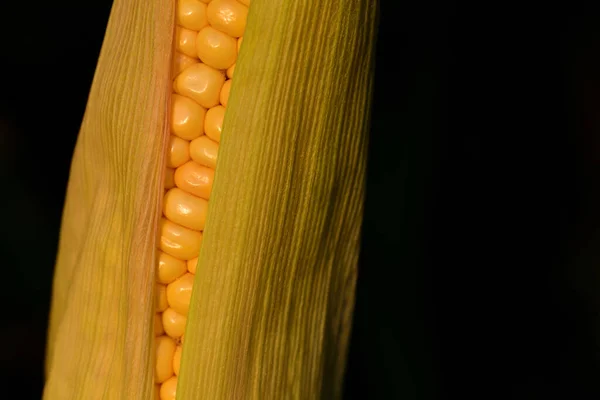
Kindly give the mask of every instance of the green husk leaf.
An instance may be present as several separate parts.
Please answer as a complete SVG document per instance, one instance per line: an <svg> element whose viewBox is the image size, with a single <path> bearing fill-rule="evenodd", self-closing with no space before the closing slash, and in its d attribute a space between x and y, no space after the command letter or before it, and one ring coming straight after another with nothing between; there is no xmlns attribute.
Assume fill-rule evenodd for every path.
<svg viewBox="0 0 600 400"><path fill-rule="evenodd" d="M368 125L373 73L376 2L369 0L283 1L253 0L226 114L216 175L188 318L177 399L190 399L331 399L340 397L351 324L364 197Z"/></svg>

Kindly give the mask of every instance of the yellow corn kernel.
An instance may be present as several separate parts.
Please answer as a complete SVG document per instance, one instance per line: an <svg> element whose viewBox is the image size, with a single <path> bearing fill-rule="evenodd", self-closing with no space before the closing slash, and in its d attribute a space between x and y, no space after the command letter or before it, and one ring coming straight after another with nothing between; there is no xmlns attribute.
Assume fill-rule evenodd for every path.
<svg viewBox="0 0 600 400"><path fill-rule="evenodd" d="M216 142L220 142L220 140L225 112L225 107L221 106L215 106L207 111L205 119L204 130L207 136Z"/></svg>
<svg viewBox="0 0 600 400"><path fill-rule="evenodd" d="M208 5L207 12L208 23L214 28L228 35L236 38L243 35L245 28L248 11L248 7L235 0L214 0Z"/></svg>
<svg viewBox="0 0 600 400"><path fill-rule="evenodd" d="M160 237L159 244L159 248L166 253L182 260L186 261L196 257L198 255L202 241L202 233L183 227L164 218L161 218L159 225L159 233Z"/></svg>
<svg viewBox="0 0 600 400"><path fill-rule="evenodd" d="M218 149L219 145L206 136L204 135L190 142L190 157L197 163L204 166L214 169L216 168L217 159L218 153Z"/></svg>
<svg viewBox="0 0 600 400"><path fill-rule="evenodd" d="M187 273L167 286L167 299L169 306L180 314L187 316L193 286L194 274Z"/></svg>
<svg viewBox="0 0 600 400"><path fill-rule="evenodd" d="M235 64L234 64L226 70L226 75L229 79L233 78L235 69Z"/></svg>
<svg viewBox="0 0 600 400"><path fill-rule="evenodd" d="M234 64L237 58L237 43L236 39L207 25L199 32L196 41L196 47L198 56L202 62L216 69L224 70Z"/></svg>
<svg viewBox="0 0 600 400"><path fill-rule="evenodd" d="M175 77L185 69L191 66L191 65L199 63L199 60L196 58L190 57L184 54L176 51L173 57L172 68L172 72L170 76Z"/></svg>
<svg viewBox="0 0 600 400"><path fill-rule="evenodd" d="M220 102L224 107L225 105L226 108L229 97L231 86L231 79L228 79L224 84L221 90L220 95Z"/></svg>
<svg viewBox="0 0 600 400"><path fill-rule="evenodd" d="M207 18L207 5L198 0L177 0L176 23L180 26L192 30L198 31L205 27L208 23Z"/></svg>
<svg viewBox="0 0 600 400"><path fill-rule="evenodd" d="M196 40L199 32L179 27L176 27L176 50L190 57L194 58L198 58Z"/></svg>
<svg viewBox="0 0 600 400"><path fill-rule="evenodd" d="M174 373L175 375L179 375L180 366L182 350L182 346L180 345L181 346L177 346L173 359L173 367Z"/></svg>
<svg viewBox="0 0 600 400"><path fill-rule="evenodd" d="M156 290L155 298L156 302L155 308L157 312L161 312L167 309L168 308L167 293L167 289L166 285L160 284L156 284L155 288Z"/></svg>
<svg viewBox="0 0 600 400"><path fill-rule="evenodd" d="M187 269L190 273L195 274L198 261L198 259L197 257L193 259L187 261Z"/></svg>
<svg viewBox="0 0 600 400"><path fill-rule="evenodd" d="M219 95L222 87L225 81L225 74L203 63L198 63L190 66L182 71L176 78L173 85L174 91L179 94L189 97L205 108L210 108L219 104Z"/></svg>
<svg viewBox="0 0 600 400"><path fill-rule="evenodd" d="M191 99L187 97L176 94L172 94L171 122L171 132L175 135L185 140L191 140L196 138L203 134L203 126L206 113L206 109Z"/></svg>
<svg viewBox="0 0 600 400"><path fill-rule="evenodd" d="M172 308L167 308L162 314L162 324L164 328L165 333L169 336L174 339L181 337L184 333L187 320L186 316L182 315L177 312Z"/></svg>
<svg viewBox="0 0 600 400"><path fill-rule="evenodd" d="M177 376L173 376L167 380L161 385L160 392L160 400L176 400L177 380Z"/></svg>
<svg viewBox="0 0 600 400"><path fill-rule="evenodd" d="M163 203L163 212L166 218L175 223L187 228L200 231L204 229L208 207L207 200L195 196L184 191L179 188L172 188L165 195Z"/></svg>
<svg viewBox="0 0 600 400"><path fill-rule="evenodd" d="M176 169L170 168L165 168L164 183L164 187L165 189L169 189L175 186L174 178L175 170Z"/></svg>
<svg viewBox="0 0 600 400"><path fill-rule="evenodd" d="M167 157L167 167L172 168L176 168L182 165L190 159L190 142L173 135L170 135Z"/></svg>
<svg viewBox="0 0 600 400"><path fill-rule="evenodd" d="M155 336L159 336L163 334L164 330L162 322L162 317L160 313L155 313L154 322L154 334Z"/></svg>
<svg viewBox="0 0 600 400"><path fill-rule="evenodd" d="M194 161L189 161L175 170L174 179L175 185L179 188L198 197L208 200L211 192L214 180L214 170L205 166L200 165Z"/></svg>
<svg viewBox="0 0 600 400"><path fill-rule="evenodd" d="M173 376L173 370L172 361L176 348L176 344L174 340L167 336L163 335L155 338L155 353L156 357L155 366L155 382L160 383L164 382L172 376Z"/></svg>
<svg viewBox="0 0 600 400"><path fill-rule="evenodd" d="M172 282L176 279L181 276L186 272L187 268L186 262L181 260L159 250L158 254L157 281L163 284L167 284Z"/></svg>

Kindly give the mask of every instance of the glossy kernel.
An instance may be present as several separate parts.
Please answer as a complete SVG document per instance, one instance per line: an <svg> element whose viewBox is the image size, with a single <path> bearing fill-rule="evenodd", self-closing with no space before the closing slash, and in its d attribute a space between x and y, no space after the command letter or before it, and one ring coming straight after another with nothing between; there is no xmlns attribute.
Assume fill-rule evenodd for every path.
<svg viewBox="0 0 600 400"><path fill-rule="evenodd" d="M178 188L171 188L164 197L163 206L163 213L170 221L190 229L197 230L203 230L206 220L206 216L208 208L208 201L199 197L193 195Z"/></svg>
<svg viewBox="0 0 600 400"><path fill-rule="evenodd" d="M174 373L175 375L179 375L180 366L182 350L182 346L177 346L173 359L173 367Z"/></svg>
<svg viewBox="0 0 600 400"><path fill-rule="evenodd" d="M156 349L155 353L156 357L155 376L155 380L158 384L164 382L172 376L173 376L173 368L172 361L176 348L175 341L169 337L164 335L156 338L155 343Z"/></svg>
<svg viewBox="0 0 600 400"><path fill-rule="evenodd" d="M214 68L223 70L228 68L235 63L237 56L237 43L236 39L207 25L199 32L196 42L198 57L206 64Z"/></svg>
<svg viewBox="0 0 600 400"><path fill-rule="evenodd" d="M193 58L197 58L197 47L196 43L197 37L197 31L192 30L179 27L176 27L176 50L188 56Z"/></svg>
<svg viewBox="0 0 600 400"><path fill-rule="evenodd" d="M176 400L177 378L176 376L173 376L167 380L161 385L160 392L160 400Z"/></svg>
<svg viewBox="0 0 600 400"><path fill-rule="evenodd" d="M206 109L191 99L187 97L176 94L172 94L171 123L171 129L172 133L181 138L187 140L191 140L196 138L203 134L204 130L203 127L206 113Z"/></svg>
<svg viewBox="0 0 600 400"><path fill-rule="evenodd" d="M187 269L190 273L195 274L196 272L197 265L198 261L198 257L195 258L187 261Z"/></svg>
<svg viewBox="0 0 600 400"><path fill-rule="evenodd" d="M162 284L156 284L155 289L156 289L155 296L155 309L157 312L161 312L167 309L168 307L166 288L166 286Z"/></svg>
<svg viewBox="0 0 600 400"><path fill-rule="evenodd" d="M165 333L169 336L175 339L181 337L184 333L187 320L186 316L180 314L171 308L167 308L162 314L162 322L164 329Z"/></svg>
<svg viewBox="0 0 600 400"><path fill-rule="evenodd" d="M182 53L176 51L174 53L172 65L172 77L176 77L184 70L194 64L199 63L197 58L190 57Z"/></svg>
<svg viewBox="0 0 600 400"><path fill-rule="evenodd" d="M205 108L210 108L219 104L219 95L222 87L225 81L225 74L203 63L198 63L192 65L181 72L174 81L173 87L176 93L190 98Z"/></svg>
<svg viewBox="0 0 600 400"><path fill-rule="evenodd" d="M235 0L214 0L208 5L207 12L208 21L212 27L233 37L239 37L243 35L246 25L248 11L248 7Z"/></svg>
<svg viewBox="0 0 600 400"><path fill-rule="evenodd" d="M217 106L208 110L206 114L205 121L204 129L207 136L219 144L221 135L223 122L225 113L225 107L221 106Z"/></svg>
<svg viewBox="0 0 600 400"><path fill-rule="evenodd" d="M219 145L206 136L205 135L193 140L190 144L190 155L193 160L199 164L210 168L215 169L216 167L218 153L218 149Z"/></svg>
<svg viewBox="0 0 600 400"><path fill-rule="evenodd" d="M175 170L174 168L167 168L165 169L164 182L164 189L169 189L175 186L174 178Z"/></svg>
<svg viewBox="0 0 600 400"><path fill-rule="evenodd" d="M166 253L182 260L186 261L198 256L202 240L202 233L197 231L186 228L170 221L165 218L161 218L159 225L159 233L160 237L159 242L159 248Z"/></svg>
<svg viewBox="0 0 600 400"><path fill-rule="evenodd" d="M167 167L172 168L176 168L182 165L190 159L189 146L190 142L173 135L170 136L168 147L167 158Z"/></svg>
<svg viewBox="0 0 600 400"><path fill-rule="evenodd" d="M164 284L167 284L172 282L176 279L181 276L186 272L187 268L186 262L172 256L166 253L159 251L158 254L157 281Z"/></svg>
<svg viewBox="0 0 600 400"><path fill-rule="evenodd" d="M169 303L169 306L180 314L187 316L193 287L194 275L189 273L187 273L167 286L167 299Z"/></svg>
<svg viewBox="0 0 600 400"><path fill-rule="evenodd" d="M228 79L224 84L221 90L220 97L220 103L224 106L226 107L228 102L229 97L231 88L231 79Z"/></svg>
<svg viewBox="0 0 600 400"><path fill-rule="evenodd" d="M205 166L200 165L194 161L189 161L175 170L174 180L177 187L198 197L208 200L211 193L214 180L214 170Z"/></svg>
<svg viewBox="0 0 600 400"><path fill-rule="evenodd" d="M199 0L178 0L177 2L176 23L180 26L192 30L199 31L208 24L206 12L207 12L207 5Z"/></svg>

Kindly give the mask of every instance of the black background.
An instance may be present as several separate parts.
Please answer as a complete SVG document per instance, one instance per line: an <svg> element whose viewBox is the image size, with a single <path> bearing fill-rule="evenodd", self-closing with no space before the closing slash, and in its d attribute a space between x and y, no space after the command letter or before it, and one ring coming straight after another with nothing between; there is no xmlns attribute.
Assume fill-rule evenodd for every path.
<svg viewBox="0 0 600 400"><path fill-rule="evenodd" d="M355 319L346 384L347 399L548 399L592 399L600 395L600 234L600 14L589 2L495 3L382 1L363 246ZM41 398L43 358L54 259L70 161L110 9L109 0L67 4L32 0L25 2L1 2L0 11L0 174L2 179L0 249L2 263L0 376L21 400Z"/></svg>

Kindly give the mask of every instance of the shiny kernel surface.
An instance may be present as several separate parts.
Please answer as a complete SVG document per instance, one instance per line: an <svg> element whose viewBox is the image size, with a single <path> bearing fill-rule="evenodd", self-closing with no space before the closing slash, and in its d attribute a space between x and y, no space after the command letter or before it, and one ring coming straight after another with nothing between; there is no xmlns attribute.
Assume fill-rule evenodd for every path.
<svg viewBox="0 0 600 400"><path fill-rule="evenodd" d="M207 5L199 0L177 0L176 21L177 25L192 30L198 31L205 27L208 23L207 18Z"/></svg>
<svg viewBox="0 0 600 400"><path fill-rule="evenodd" d="M181 276L186 272L187 268L186 262L161 251L158 251L158 264L156 276L158 282L165 284L171 283L176 279Z"/></svg>
<svg viewBox="0 0 600 400"><path fill-rule="evenodd" d="M188 56L193 58L197 58L197 47L196 49L197 31L192 30L179 27L176 27L176 37L175 41L176 45L176 50Z"/></svg>
<svg viewBox="0 0 600 400"><path fill-rule="evenodd" d="M198 261L198 257L195 258L187 261L187 269L190 273L195 274Z"/></svg>
<svg viewBox="0 0 600 400"><path fill-rule="evenodd" d="M235 0L214 0L208 5L207 12L208 21L212 27L228 35L236 38L242 36L245 30L248 11L248 7Z"/></svg>
<svg viewBox="0 0 600 400"><path fill-rule="evenodd" d="M193 287L194 275L189 273L187 273L167 286L167 299L170 307L180 314L187 316Z"/></svg>
<svg viewBox="0 0 600 400"><path fill-rule="evenodd" d="M155 289L155 308L157 312L161 312L167 309L168 307L166 288L166 286L162 284L156 284Z"/></svg>
<svg viewBox="0 0 600 400"><path fill-rule="evenodd" d="M237 56L237 43L236 39L228 35L209 26L207 26L199 32L196 40L197 52L198 56L202 62L216 69L222 70L230 67L235 63Z"/></svg>
<svg viewBox="0 0 600 400"><path fill-rule="evenodd" d="M225 113L225 107L221 106L217 106L208 110L206 114L205 121L204 129L207 136L211 139L218 143L220 141L222 129L223 121Z"/></svg>
<svg viewBox="0 0 600 400"><path fill-rule="evenodd" d="M161 386L160 391L160 400L176 400L177 378L178 377L174 376L165 381Z"/></svg>
<svg viewBox="0 0 600 400"><path fill-rule="evenodd" d="M189 148L190 142L186 140L180 138L174 135L170 135L167 154L167 167L172 168L176 168L188 161L190 158Z"/></svg>
<svg viewBox="0 0 600 400"><path fill-rule="evenodd" d="M206 220L206 216L208 208L208 201L199 197L195 196L176 187L169 190L165 196L163 202L163 212L166 218L175 223L190 229L197 230L203 230Z"/></svg>
<svg viewBox="0 0 600 400"><path fill-rule="evenodd" d="M169 189L175 186L174 178L175 170L176 169L171 168L167 168L165 169L164 182L164 187L165 189Z"/></svg>
<svg viewBox="0 0 600 400"><path fill-rule="evenodd" d="M170 337L176 339L180 337L184 334L187 320L186 316L180 314L171 308L167 308L162 314L162 322L164 329L165 333Z"/></svg>
<svg viewBox="0 0 600 400"><path fill-rule="evenodd" d="M182 95L174 94L172 95L171 118L171 132L175 135L185 140L192 140L202 135L204 131L203 127L206 113L206 109L191 99Z"/></svg>
<svg viewBox="0 0 600 400"><path fill-rule="evenodd" d="M176 347L175 341L167 336L163 335L155 338L155 343L156 349L155 353L156 357L155 372L155 382L160 383L164 382L172 376L173 376L173 369L172 362Z"/></svg>
<svg viewBox="0 0 600 400"><path fill-rule="evenodd" d="M214 170L205 166L200 165L194 161L189 161L175 170L174 181L176 186L181 189L195 196L208 200L211 193L214 180Z"/></svg>
<svg viewBox="0 0 600 400"><path fill-rule="evenodd" d="M226 107L228 102L229 97L231 88L231 79L228 79L224 84L221 90L220 97L220 103L224 106Z"/></svg>
<svg viewBox="0 0 600 400"><path fill-rule="evenodd" d="M173 367L174 373L175 375L179 375L180 366L182 350L182 346L177 346L173 359Z"/></svg>
<svg viewBox="0 0 600 400"><path fill-rule="evenodd" d="M175 77L179 75L183 70L191 66L191 65L199 63L199 60L196 58L190 57L182 53L176 51L173 57L172 68L172 76Z"/></svg>
<svg viewBox="0 0 600 400"><path fill-rule="evenodd" d="M190 155L193 160L197 163L204 166L214 169L216 168L217 159L218 153L218 144L206 136L204 135L190 142Z"/></svg>
<svg viewBox="0 0 600 400"><path fill-rule="evenodd" d="M202 233L197 231L186 228L170 221L165 218L161 218L159 225L159 248L166 253L182 260L186 261L198 256L202 241Z"/></svg>
<svg viewBox="0 0 600 400"><path fill-rule="evenodd" d="M210 108L219 104L219 95L226 78L224 73L203 63L198 63L192 65L181 72L174 81L173 88L175 92L182 95L190 98L205 108Z"/></svg>

